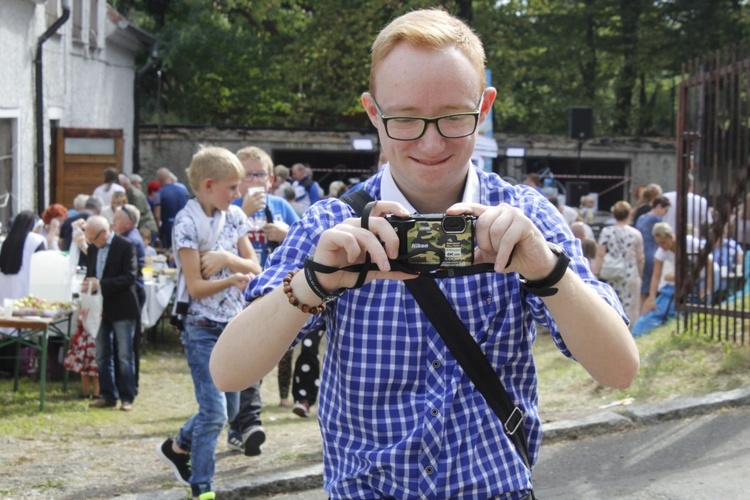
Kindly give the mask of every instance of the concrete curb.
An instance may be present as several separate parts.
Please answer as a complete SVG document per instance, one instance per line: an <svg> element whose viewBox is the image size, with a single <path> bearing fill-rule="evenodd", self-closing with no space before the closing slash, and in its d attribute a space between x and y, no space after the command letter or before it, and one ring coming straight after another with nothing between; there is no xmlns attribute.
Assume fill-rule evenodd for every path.
<svg viewBox="0 0 750 500"><path fill-rule="evenodd" d="M641 405L627 408L621 412L607 411L574 420L563 420L543 425L545 443L588 437L671 420L701 415L726 408L750 406L750 387L728 391L715 393L700 397L679 398L668 402ZM322 488L323 467L321 463L270 473L232 482L217 481L217 497L224 499L239 499L264 496L272 494L297 492ZM173 500L185 498L185 489L173 489L146 494L122 496L118 498L130 500L150 499Z"/></svg>
<svg viewBox="0 0 750 500"><path fill-rule="evenodd" d="M640 425L648 425L670 420L690 417L705 414L725 408L730 408L750 405L750 388L743 388L734 390L709 394L705 396L681 398L665 402L639 405L625 409L621 412L610 411L596 414L576 420L564 420L543 425L545 443L604 434L608 432L622 430Z"/></svg>
<svg viewBox="0 0 750 500"><path fill-rule="evenodd" d="M682 398L667 402L642 405L625 410L625 416L640 424L646 425L668 420L676 419L699 415L725 408L737 407L750 405L750 388L743 388L734 390L710 394L702 397Z"/></svg>

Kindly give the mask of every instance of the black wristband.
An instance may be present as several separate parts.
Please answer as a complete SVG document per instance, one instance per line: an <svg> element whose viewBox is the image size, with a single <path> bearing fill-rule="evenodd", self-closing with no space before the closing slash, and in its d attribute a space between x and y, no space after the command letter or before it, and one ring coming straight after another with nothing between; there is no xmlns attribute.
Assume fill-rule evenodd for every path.
<svg viewBox="0 0 750 500"><path fill-rule="evenodd" d="M325 290L319 282L312 266L319 265L307 257L304 264L304 274L307 283L315 294L325 303L329 302L343 295L346 289L342 288L329 293Z"/></svg>
<svg viewBox="0 0 750 500"><path fill-rule="evenodd" d="M561 280L567 271L570 258L566 252L562 248L555 244L547 242L553 253L558 256L558 260L554 268L548 276L539 280L530 281L521 276L520 281L521 287L527 292L542 297L547 297L555 295L559 289L553 287Z"/></svg>

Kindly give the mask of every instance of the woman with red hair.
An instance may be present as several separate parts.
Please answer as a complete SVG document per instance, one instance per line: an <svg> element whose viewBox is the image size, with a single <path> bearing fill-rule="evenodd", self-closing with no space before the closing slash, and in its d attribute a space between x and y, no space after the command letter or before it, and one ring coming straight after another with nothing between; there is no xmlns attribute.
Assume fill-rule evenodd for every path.
<svg viewBox="0 0 750 500"><path fill-rule="evenodd" d="M47 249L59 249L58 245L58 241L60 230L62 224L68 216L68 209L59 203L55 203L46 208L42 214L42 220L44 224L41 233L45 238L47 242Z"/></svg>

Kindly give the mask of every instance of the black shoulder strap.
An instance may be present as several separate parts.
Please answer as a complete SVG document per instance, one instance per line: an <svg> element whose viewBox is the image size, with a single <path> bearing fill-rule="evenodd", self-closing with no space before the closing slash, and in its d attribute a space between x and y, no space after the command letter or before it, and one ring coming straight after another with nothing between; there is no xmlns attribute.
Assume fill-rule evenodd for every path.
<svg viewBox="0 0 750 500"><path fill-rule="evenodd" d="M366 205L370 202L375 201L373 197L363 189L359 189L350 193L340 197L340 200L349 205L350 205L357 215L361 216Z"/></svg>
<svg viewBox="0 0 750 500"><path fill-rule="evenodd" d="M458 316L450 303L433 278L423 275L417 278L405 281L405 284L452 354L504 426L506 432L515 446L520 456L530 471L531 465L528 449L528 444L523 423L524 415L522 410L515 405L488 359ZM374 199L362 189L339 198L347 203L360 215L365 206Z"/></svg>

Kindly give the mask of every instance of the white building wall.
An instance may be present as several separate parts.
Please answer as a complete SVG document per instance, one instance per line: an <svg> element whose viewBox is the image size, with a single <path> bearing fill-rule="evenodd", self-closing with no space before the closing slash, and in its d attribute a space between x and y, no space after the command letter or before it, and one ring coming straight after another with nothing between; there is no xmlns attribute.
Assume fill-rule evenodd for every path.
<svg viewBox="0 0 750 500"><path fill-rule="evenodd" d="M55 187L49 184L50 164L50 120L57 120L60 127L84 128L121 129L124 134L123 171L132 173L133 101L135 69L135 54L140 44L128 31L128 23L121 21L117 24L107 19L106 2L99 0L99 49L72 39L72 16L43 46L45 188L47 201ZM13 197L13 214L25 209L36 210L36 172L35 69L34 64L38 37L47 30L45 2L37 4L34 0L0 0L0 119L14 119L16 134L12 193ZM84 2L84 19L88 19L88 3Z"/></svg>
<svg viewBox="0 0 750 500"><path fill-rule="evenodd" d="M35 55L36 5L28 0L1 0L0 5L0 80L0 118L14 120L14 141L16 148L13 160L13 184L11 189L12 197L11 205L14 213L24 209L34 209L35 187L33 171L34 161L34 84L33 63Z"/></svg>
<svg viewBox="0 0 750 500"><path fill-rule="evenodd" d="M93 55L74 47L70 58L71 88L66 103L66 116L60 125L70 128L94 128L121 129L124 133L124 147L123 170L128 173L132 172L133 100L135 71L133 53L128 51L117 45L108 41L105 50Z"/></svg>

